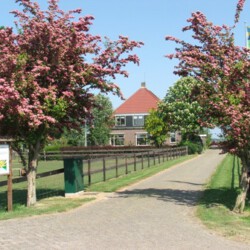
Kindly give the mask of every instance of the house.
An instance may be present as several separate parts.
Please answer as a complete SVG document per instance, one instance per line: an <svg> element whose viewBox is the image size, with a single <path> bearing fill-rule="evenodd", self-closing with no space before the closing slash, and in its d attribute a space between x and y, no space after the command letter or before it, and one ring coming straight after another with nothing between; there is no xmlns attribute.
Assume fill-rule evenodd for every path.
<svg viewBox="0 0 250 250"><path fill-rule="evenodd" d="M114 146L135 146L148 145L150 144L149 139L148 141L149 136L147 132L144 128L145 119L149 113L150 109L157 109L157 105L160 100L156 95L146 88L145 82L143 82L138 90L130 97L126 100L114 111L115 125L112 130L110 137L110 144ZM167 144L176 144L176 133L171 133L169 138Z"/></svg>

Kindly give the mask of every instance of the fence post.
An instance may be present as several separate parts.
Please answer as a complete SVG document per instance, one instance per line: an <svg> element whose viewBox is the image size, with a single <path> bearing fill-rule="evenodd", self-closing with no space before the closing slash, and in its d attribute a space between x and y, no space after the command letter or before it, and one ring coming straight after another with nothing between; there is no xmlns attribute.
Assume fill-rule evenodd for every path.
<svg viewBox="0 0 250 250"><path fill-rule="evenodd" d="M13 175L12 168L12 148L13 147L9 146L9 171L7 185L8 185L7 198L7 204L8 212L13 210L13 188L12 179Z"/></svg>
<svg viewBox="0 0 250 250"><path fill-rule="evenodd" d="M134 171L137 171L136 166L136 154L134 152Z"/></svg>
<svg viewBox="0 0 250 250"><path fill-rule="evenodd" d="M127 155L125 155L125 173L127 176L128 172L128 168L127 159Z"/></svg>
<svg viewBox="0 0 250 250"><path fill-rule="evenodd" d="M88 185L91 185L91 160L89 157L88 162Z"/></svg>
<svg viewBox="0 0 250 250"><path fill-rule="evenodd" d="M116 166L115 164L116 172L116 177L118 177L118 157L116 155Z"/></svg>
<svg viewBox="0 0 250 250"><path fill-rule="evenodd" d="M46 155L46 151L44 149L43 151L44 161L48 160L47 159Z"/></svg>
<svg viewBox="0 0 250 250"><path fill-rule="evenodd" d="M144 168L143 163L143 153L141 153L141 168L143 169Z"/></svg>
<svg viewBox="0 0 250 250"><path fill-rule="evenodd" d="M153 151L153 153L154 165L156 165L155 156L155 151Z"/></svg>
<svg viewBox="0 0 250 250"><path fill-rule="evenodd" d="M106 181L106 164L105 157L103 157L103 181Z"/></svg>
<svg viewBox="0 0 250 250"><path fill-rule="evenodd" d="M149 151L147 155L148 157L148 167L150 167L150 153Z"/></svg>

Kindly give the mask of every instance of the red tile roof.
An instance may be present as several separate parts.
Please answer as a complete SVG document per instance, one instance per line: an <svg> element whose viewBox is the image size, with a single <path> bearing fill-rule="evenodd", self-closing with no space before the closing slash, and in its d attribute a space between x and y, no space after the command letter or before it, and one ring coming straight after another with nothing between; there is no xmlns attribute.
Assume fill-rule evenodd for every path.
<svg viewBox="0 0 250 250"><path fill-rule="evenodd" d="M156 109L158 103L160 99L154 94L145 87L142 87L138 90L122 104L113 112L116 114L133 114L148 113L152 108Z"/></svg>

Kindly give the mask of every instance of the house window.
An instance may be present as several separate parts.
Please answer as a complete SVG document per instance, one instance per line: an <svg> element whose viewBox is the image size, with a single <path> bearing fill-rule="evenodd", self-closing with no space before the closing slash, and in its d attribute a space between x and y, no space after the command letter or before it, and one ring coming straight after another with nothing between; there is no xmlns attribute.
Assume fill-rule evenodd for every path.
<svg viewBox="0 0 250 250"><path fill-rule="evenodd" d="M139 133L141 134L136 134L136 144L137 146L144 145L148 145L149 140L148 138L148 134L146 133Z"/></svg>
<svg viewBox="0 0 250 250"><path fill-rule="evenodd" d="M116 116L115 119L115 125L118 126L126 126L126 121L125 116Z"/></svg>
<svg viewBox="0 0 250 250"><path fill-rule="evenodd" d="M112 136L111 134L110 141L111 145L116 146L124 146L124 134L113 134Z"/></svg>
<svg viewBox="0 0 250 250"><path fill-rule="evenodd" d="M176 143L176 134L174 133L170 133L170 143Z"/></svg>
<svg viewBox="0 0 250 250"><path fill-rule="evenodd" d="M134 116L133 117L133 125L136 126L144 126L144 116L138 115Z"/></svg>

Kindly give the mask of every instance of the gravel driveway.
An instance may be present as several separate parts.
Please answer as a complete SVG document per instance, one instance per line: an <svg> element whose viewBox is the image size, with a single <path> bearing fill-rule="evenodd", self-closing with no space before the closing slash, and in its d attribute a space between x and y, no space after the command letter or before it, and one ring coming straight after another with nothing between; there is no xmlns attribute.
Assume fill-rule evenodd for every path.
<svg viewBox="0 0 250 250"><path fill-rule="evenodd" d="M76 249L108 249L195 249L250 249L249 245L228 240L207 230L193 215L197 199L202 191L203 185L214 171L219 162L223 159L224 155L220 155L218 150L207 150L204 154L186 162L178 165L116 193L102 195L95 201L69 212L60 214L11 220L0 222L1 237L0 242L0 249Z"/></svg>

